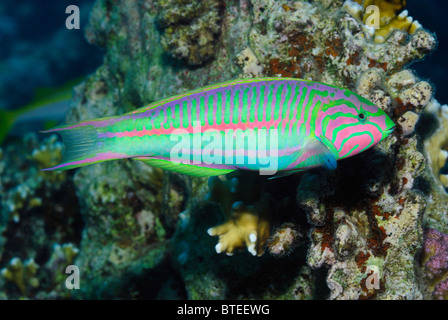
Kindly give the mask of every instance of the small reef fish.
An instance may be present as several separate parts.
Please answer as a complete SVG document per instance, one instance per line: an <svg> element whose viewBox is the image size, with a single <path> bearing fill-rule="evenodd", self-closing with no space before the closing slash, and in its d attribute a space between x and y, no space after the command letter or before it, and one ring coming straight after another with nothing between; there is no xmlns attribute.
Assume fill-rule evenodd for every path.
<svg viewBox="0 0 448 320"><path fill-rule="evenodd" d="M282 175L318 166L335 169L337 160L353 156L375 145L384 139L393 131L395 124L388 115L368 100L351 91L328 84L292 78L253 78L234 80L205 87L158 101L123 115L84 121L55 128L44 132L55 132L61 135L66 146L61 164L43 170L65 170L114 159L133 158L153 166L195 176L211 176L225 174L237 169L260 170L260 174L273 174Z"/></svg>
<svg viewBox="0 0 448 320"><path fill-rule="evenodd" d="M73 91L73 87L81 82L82 78L76 78L57 88L37 88L34 99L27 105L15 110L0 110L0 146L8 135L13 135L18 136L23 135L28 132L51 128L63 121L68 110Z"/></svg>

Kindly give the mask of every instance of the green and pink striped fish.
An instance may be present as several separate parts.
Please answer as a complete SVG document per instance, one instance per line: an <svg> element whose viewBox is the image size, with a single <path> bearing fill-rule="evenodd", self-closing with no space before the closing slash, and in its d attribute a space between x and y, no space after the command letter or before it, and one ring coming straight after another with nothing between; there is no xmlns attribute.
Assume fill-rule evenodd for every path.
<svg viewBox="0 0 448 320"><path fill-rule="evenodd" d="M56 132L62 135L66 147L61 164L44 170L65 170L114 159L133 158L164 169L197 176L209 176L225 174L238 169L266 171L264 174L272 174L278 171L280 175L319 166L335 169L337 160L353 156L377 144L391 133L395 125L388 115L371 102L351 91L322 83L291 78L254 78L234 80L209 86L162 100L123 115L85 121L55 128L44 132Z"/></svg>

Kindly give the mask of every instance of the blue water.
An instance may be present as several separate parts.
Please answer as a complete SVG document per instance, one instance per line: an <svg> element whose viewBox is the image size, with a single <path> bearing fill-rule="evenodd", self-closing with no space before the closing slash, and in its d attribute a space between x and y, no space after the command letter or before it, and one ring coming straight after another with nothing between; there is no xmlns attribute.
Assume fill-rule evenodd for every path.
<svg viewBox="0 0 448 320"><path fill-rule="evenodd" d="M91 73L101 64L103 55L100 49L90 44L85 40L84 32L94 0L48 0L44 1L28 0L17 1L3 0L0 5L0 109L7 109L17 108L27 104L33 97L36 88L58 86L72 79ZM65 26L65 21L68 16L65 12L66 7L71 4L76 5L80 8L81 29L77 30L68 30Z"/></svg>
<svg viewBox="0 0 448 320"><path fill-rule="evenodd" d="M435 97L440 103L444 104L448 103L448 91L444 89L446 78L446 74L448 70L448 61L447 57L448 47L448 24L446 23L448 11L448 1L432 0L423 1L411 0L407 2L407 9L412 17L420 22L424 28L435 33L439 42L437 49L423 60L413 64L411 68L415 69L420 77L433 83L436 89L435 93Z"/></svg>

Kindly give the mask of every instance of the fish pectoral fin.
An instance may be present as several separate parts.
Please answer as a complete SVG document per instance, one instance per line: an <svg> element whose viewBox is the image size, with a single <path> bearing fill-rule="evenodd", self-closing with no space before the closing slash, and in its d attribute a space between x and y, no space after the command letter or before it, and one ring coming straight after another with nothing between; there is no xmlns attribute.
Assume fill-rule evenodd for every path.
<svg viewBox="0 0 448 320"><path fill-rule="evenodd" d="M207 177L221 175L229 173L236 169L227 169L213 168L201 166L190 164L186 164L174 162L168 160L151 157L136 157L132 159L135 159L141 161L149 165L166 170L180 173L198 177Z"/></svg>
<svg viewBox="0 0 448 320"><path fill-rule="evenodd" d="M328 169L332 170L336 169L337 165L337 160L335 156L331 151L322 141L322 140L316 137L311 137L306 139L304 146L299 152L298 159L301 159L301 163L305 164L305 167L312 166L322 166Z"/></svg>

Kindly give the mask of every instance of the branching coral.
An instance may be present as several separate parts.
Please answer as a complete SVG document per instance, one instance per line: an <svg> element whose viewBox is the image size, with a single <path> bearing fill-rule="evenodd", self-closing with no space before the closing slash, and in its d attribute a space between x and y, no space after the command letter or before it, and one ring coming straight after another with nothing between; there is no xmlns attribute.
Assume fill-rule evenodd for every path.
<svg viewBox="0 0 448 320"><path fill-rule="evenodd" d="M402 31L412 34L422 27L419 22L408 15L408 11L404 9L406 5L406 0L356 0L356 3L350 0L349 0L344 3L344 9L354 17L363 21L365 33L369 38L372 37L376 43L384 43L396 29Z"/></svg>
<svg viewBox="0 0 448 320"><path fill-rule="evenodd" d="M8 157L0 158L0 162L2 162L3 170L10 166L22 164L28 166L30 172L16 172L9 170L4 173L0 182L0 190L5 190L1 199L1 209L3 218L6 222L10 219L17 223L20 221L20 217L24 212L28 212L34 208L42 206L44 198L51 196L52 192L60 188L62 184L66 179L66 173L53 173L44 176L44 174L38 170L51 163L56 163L60 160L62 152L62 144L57 142L57 136L48 137L40 146L35 135L28 135L23 140L26 150L30 150L31 156L18 158L9 148L8 153ZM44 192L36 192L41 189Z"/></svg>
<svg viewBox="0 0 448 320"><path fill-rule="evenodd" d="M262 255L265 249L265 245L270 233L270 211L269 204L264 198L253 205L247 206L241 201L234 201L239 196L236 191L237 185L237 180L233 179L224 184L219 178L215 177L210 179L211 194L209 199L223 204L223 207L227 216L227 222L209 229L208 232L211 236L219 236L219 241L216 247L217 253L225 252L229 255L232 255L236 249L241 249L245 247L253 255ZM228 206L232 203L230 208Z"/></svg>
<svg viewBox="0 0 448 320"><path fill-rule="evenodd" d="M270 223L261 213L255 213L255 208L251 206L247 207L241 202L235 202L232 208L230 219L223 224L209 229L208 232L211 236L219 236L219 241L216 247L217 253L225 252L229 255L232 255L235 249L240 249L246 247L249 252L253 255L262 255L264 252L264 246L269 235Z"/></svg>
<svg viewBox="0 0 448 320"><path fill-rule="evenodd" d="M1 237L0 262L4 266L3 273L3 279L16 284L19 289L17 293L12 286L8 286L3 293L9 298L32 298L39 294L45 299L45 293L53 284L47 281L40 280L47 271L45 255L42 259L42 252L49 250L48 242L79 241L81 231L72 226L81 226L75 191L69 179L70 173L54 173L46 174L38 169L46 166L50 163L58 162L62 152L62 143L57 142L57 136L52 136L40 141L35 134L28 134L16 144L6 145L5 150L0 159L0 213ZM34 257L40 266L38 270L33 258L23 261L16 257ZM60 289L52 296L56 298L64 296Z"/></svg>
<svg viewBox="0 0 448 320"><path fill-rule="evenodd" d="M53 244L53 251L51 256L47 263L47 266L53 269L61 271L62 270L69 265L73 264L75 257L79 254L79 249L75 247L72 243L67 243L62 245L58 244Z"/></svg>
<svg viewBox="0 0 448 320"><path fill-rule="evenodd" d="M71 293L65 286L65 281L68 275L65 273L66 267L72 264L79 251L73 244L69 243L63 245L55 244L53 250L51 257L43 266L39 266L32 258L23 262L20 258L15 257L11 259L8 265L0 271L1 276L7 281L15 284L20 292L21 298L35 298L40 299L71 298Z"/></svg>
<svg viewBox="0 0 448 320"><path fill-rule="evenodd" d="M66 268L74 263L74 258L79 254L79 249L72 243L66 243L64 244L54 244L50 258L43 267L46 271L45 274L48 278L46 281L46 293L40 292L36 297L41 299L58 297L61 298L71 298L71 291L66 289L65 282L69 275L66 272Z"/></svg>
<svg viewBox="0 0 448 320"><path fill-rule="evenodd" d="M20 258L14 257L10 262L8 266L0 271L1 275L8 281L14 283L19 289L22 295L22 296L26 296L27 292L32 288L38 287L39 283L38 279L35 277L39 267L34 261L34 259L30 259L22 263Z"/></svg>

